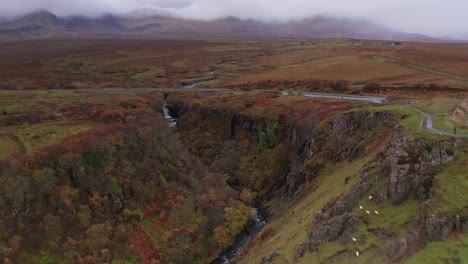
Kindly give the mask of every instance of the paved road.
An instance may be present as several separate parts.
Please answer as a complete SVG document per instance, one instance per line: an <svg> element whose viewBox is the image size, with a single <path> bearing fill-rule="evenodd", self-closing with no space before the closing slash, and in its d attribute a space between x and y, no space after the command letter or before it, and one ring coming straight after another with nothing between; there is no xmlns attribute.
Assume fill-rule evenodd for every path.
<svg viewBox="0 0 468 264"><path fill-rule="evenodd" d="M457 134L438 129L433 127L434 114L436 113L430 114L426 113L416 108L412 107L410 107L424 116L422 121L421 122L421 126L424 122L424 117L426 120L426 129L433 134L450 136L455 137L468 137L468 134L458 133Z"/></svg>
<svg viewBox="0 0 468 264"><path fill-rule="evenodd" d="M337 99L342 100L365 101L380 104L386 101L385 97L363 96L355 96L336 94L319 93L303 92L292 92L291 96L292 95L298 95L313 98L314 98ZM279 95L286 96L291 94L287 91L282 91Z"/></svg>
<svg viewBox="0 0 468 264"><path fill-rule="evenodd" d="M46 91L57 92L69 91L82 92L111 92L144 91L177 92L175 91L204 92L215 92L232 91L228 89L197 88L190 88L186 89L174 88L100 88L98 89L84 89L62 90L48 90ZM384 103L387 99L384 97L362 96L355 96L332 94L317 93L303 92L298 92L294 95L298 95L313 98L322 98L344 100L365 101L378 104ZM449 132L437 129L433 127L433 114L429 114L422 111L413 107L410 107L415 110L421 114L427 119L426 126L428 131L434 134L451 136L456 137L468 137L468 134L456 134ZM289 95L289 91L283 91L279 93L281 96L285 96ZM0 100L1 101L32 101L35 99L29 100L16 100ZM259 90L253 92L268 92ZM47 100L41 100L44 101L49 101Z"/></svg>

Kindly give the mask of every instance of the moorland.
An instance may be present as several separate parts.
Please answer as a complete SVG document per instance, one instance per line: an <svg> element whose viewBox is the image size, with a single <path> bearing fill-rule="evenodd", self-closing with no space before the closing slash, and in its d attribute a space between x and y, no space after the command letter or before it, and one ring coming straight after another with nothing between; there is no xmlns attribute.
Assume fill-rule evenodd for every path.
<svg viewBox="0 0 468 264"><path fill-rule="evenodd" d="M427 43L345 39L250 38L193 40L82 39L66 40L10 40L0 42L0 258L5 263L209 263L216 260L252 222L259 204L266 210L268 222L261 231L248 237L233 262L244 263L463 263L468 261L467 248L468 132L468 44ZM348 100L348 96L385 96L385 103ZM304 97L302 92L338 94L334 99ZM171 128L164 117L164 109L178 122ZM434 129L427 129L430 117Z"/></svg>

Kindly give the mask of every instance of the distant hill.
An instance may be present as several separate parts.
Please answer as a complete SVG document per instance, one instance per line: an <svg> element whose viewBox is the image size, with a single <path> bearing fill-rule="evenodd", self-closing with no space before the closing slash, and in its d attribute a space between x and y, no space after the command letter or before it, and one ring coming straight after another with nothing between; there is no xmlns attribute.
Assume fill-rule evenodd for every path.
<svg viewBox="0 0 468 264"><path fill-rule="evenodd" d="M339 37L365 39L440 42L441 40L423 35L397 32L364 20L341 19L332 17L321 16L288 22L273 22L269 23L252 20L243 20L233 17L223 19L208 21L178 18L165 10L139 9L123 15L108 14L97 18L92 18L81 16L59 17L48 11L40 11L7 21L0 19L0 39L77 38L108 38L112 37L125 38L182 38L205 37L226 37L255 36L313 38L335 38Z"/></svg>

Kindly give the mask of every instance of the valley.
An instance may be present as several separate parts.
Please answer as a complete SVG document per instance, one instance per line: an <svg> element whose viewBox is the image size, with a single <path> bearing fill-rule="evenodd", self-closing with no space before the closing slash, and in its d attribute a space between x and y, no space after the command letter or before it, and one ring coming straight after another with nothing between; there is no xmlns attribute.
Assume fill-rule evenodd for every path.
<svg viewBox="0 0 468 264"><path fill-rule="evenodd" d="M216 263L224 255L230 263L463 263L467 261L468 191L467 60L467 44L405 42L392 47L384 41L347 39L252 38L180 39L142 39L9 40L0 43L0 250L0 262L14 263ZM228 253L235 244L236 254Z"/></svg>

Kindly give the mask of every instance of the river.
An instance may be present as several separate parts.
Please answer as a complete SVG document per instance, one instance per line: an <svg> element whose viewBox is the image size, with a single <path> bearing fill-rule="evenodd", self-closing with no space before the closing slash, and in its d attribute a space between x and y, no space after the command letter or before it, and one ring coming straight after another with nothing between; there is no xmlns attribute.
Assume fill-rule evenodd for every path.
<svg viewBox="0 0 468 264"><path fill-rule="evenodd" d="M249 220L248 225L245 230L238 235L235 239L234 243L225 251L221 254L219 258L211 262L211 264L230 264L230 260L234 258L239 256L244 245L249 239L253 238L262 230L266 223L267 219L267 213L265 209L257 201L252 208L256 211L255 217ZM164 100L162 110L169 127L172 128L176 127L178 120L176 116L171 115L171 111L167 104L167 100Z"/></svg>
<svg viewBox="0 0 468 264"><path fill-rule="evenodd" d="M250 219L249 223L246 229L238 235L235 239L234 243L225 251L221 254L219 258L211 262L211 264L230 264L232 259L236 257L240 256L242 248L249 239L253 239L264 227L267 221L267 214L265 209L261 205L257 203L253 208L256 212L256 216L252 219Z"/></svg>

